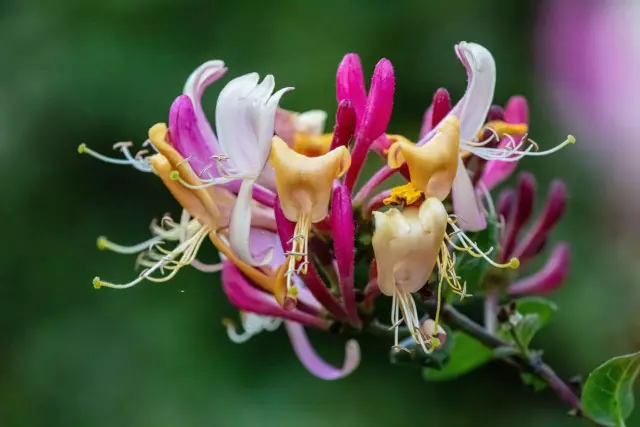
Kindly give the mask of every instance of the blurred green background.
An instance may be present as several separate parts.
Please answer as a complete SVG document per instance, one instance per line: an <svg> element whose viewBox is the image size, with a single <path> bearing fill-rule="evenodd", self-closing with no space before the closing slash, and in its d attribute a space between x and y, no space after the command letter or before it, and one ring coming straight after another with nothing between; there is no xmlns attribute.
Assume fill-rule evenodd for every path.
<svg viewBox="0 0 640 427"><path fill-rule="evenodd" d="M186 269L168 284L145 283L127 291L94 290L90 281L95 275L121 282L134 277L134 258L97 251L95 237L105 234L117 242L132 243L147 239L150 220L180 209L157 179L129 168L106 165L76 153L79 142L105 153L117 141L144 142L148 127L167 118L169 106L192 70L207 59L223 59L231 70L225 79L252 71L275 74L277 85L297 87L281 103L287 110L324 109L335 112L335 70L343 54L358 51L369 74L380 57L388 57L396 67L397 87L391 130L414 138L434 89L445 85L457 99L467 83L452 48L460 40L480 42L493 52L498 65L497 102L504 103L511 94L525 94L532 103L532 136L542 144L554 145L572 131L556 124L541 81L533 46L538 4L534 1L471 0L447 1L217 1L85 0L31 1L5 0L0 3L0 226L2 230L0 281L0 426L138 426L142 427L215 426L377 426L400 425L457 426L576 426L585 424L566 416L566 409L549 391L535 393L523 387L515 371L495 363L453 383L433 384L422 382L419 369L388 364L389 341L362 338L363 364L352 376L337 382L324 382L308 374L297 360L283 331L261 334L242 346L229 342L220 319L236 315L220 289L217 277ZM601 176L582 160L579 144L548 158L524 160L520 168L536 171L542 191L553 177L566 179L571 197L568 214L553 238L571 241L574 249L573 273L565 287L551 297L562 308L554 323L535 339L550 363L566 378L589 371L607 358L637 348L640 338L635 321L639 294L609 225L616 217L600 205ZM333 363L341 363L344 338L310 333L320 353ZM211 114L220 83L207 92L206 103ZM640 425L637 412L628 425Z"/></svg>

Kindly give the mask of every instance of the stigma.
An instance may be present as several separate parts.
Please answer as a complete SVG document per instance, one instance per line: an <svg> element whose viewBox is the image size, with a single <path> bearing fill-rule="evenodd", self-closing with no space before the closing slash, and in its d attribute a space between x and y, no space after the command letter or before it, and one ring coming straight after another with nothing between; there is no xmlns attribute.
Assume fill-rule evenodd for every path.
<svg viewBox="0 0 640 427"><path fill-rule="evenodd" d="M293 280L294 274L307 274L309 261L308 254L308 242L312 224L319 222L327 217L333 182L344 174L350 165L350 155L348 150L345 146L338 147L324 154L313 157L302 154L291 148L279 137L273 137L270 160L275 172L276 187L282 212L287 219L296 223L294 234L291 240L291 249L286 255L283 284L286 297L296 300L297 292Z"/></svg>

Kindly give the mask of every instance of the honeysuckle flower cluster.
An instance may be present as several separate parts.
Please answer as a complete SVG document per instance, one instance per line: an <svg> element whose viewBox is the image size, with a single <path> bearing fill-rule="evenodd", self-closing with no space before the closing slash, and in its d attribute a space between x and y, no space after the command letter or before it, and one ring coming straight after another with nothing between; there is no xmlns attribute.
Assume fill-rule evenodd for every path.
<svg viewBox="0 0 640 427"><path fill-rule="evenodd" d="M335 124L332 132L324 133L328 114L318 109L300 113L278 107L284 94L293 88L276 89L273 75L261 79L254 73L234 78L222 88L215 108L215 130L207 119L200 100L206 88L228 72L223 61L209 61L195 70L170 108L168 123L151 126L142 151L132 154L130 142L113 147L124 155L121 159L107 157L81 145L78 150L110 163L128 165L159 177L184 210L178 220L166 217L151 226L151 239L132 246L119 245L101 236L98 247L125 254L138 254L137 264L145 269L135 280L120 284L94 278L94 287L129 288L145 280L163 282L172 278L188 265L204 272L222 272L222 286L230 302L240 311L241 331L230 318L223 321L233 342L243 342L263 331L274 331L283 323L297 355L308 370L322 379L336 379L351 373L361 361L357 340L347 340L342 368L326 364L313 349L305 332L306 327L355 335L383 323L374 316L379 294L391 297L391 315L386 328L393 333L393 351L421 351L428 354L444 345L446 333L439 313L445 288L462 299L471 296L456 268L460 255L482 258L496 270L514 269L538 254L564 208L565 193L561 184L553 184L546 209L524 239L518 241L519 233L531 214L534 183L531 175L523 175L516 191L506 190L495 205L490 191L510 175L521 157L548 155L575 141L571 138L544 152L528 136L527 102L514 96L503 109L492 104L497 71L491 52L478 44L462 42L454 48L468 75L467 93L453 107L448 91L439 88L426 112L418 141L388 131L396 82L393 66L386 58L377 62L368 91L358 55L346 54L337 69ZM567 244L558 244L542 271L512 284L506 289L512 295L545 292L556 288L567 273L569 253ZM478 246L473 236L501 217L502 239L497 248ZM370 152L382 157L387 164L358 187L361 172ZM420 316L416 293L430 287L437 308L433 316ZM220 253L220 263L207 265L198 259L198 251L208 240ZM408 180L405 185L389 188L385 181L398 171ZM356 283L356 268L370 272L368 283ZM410 338L412 349L400 342L400 336Z"/></svg>

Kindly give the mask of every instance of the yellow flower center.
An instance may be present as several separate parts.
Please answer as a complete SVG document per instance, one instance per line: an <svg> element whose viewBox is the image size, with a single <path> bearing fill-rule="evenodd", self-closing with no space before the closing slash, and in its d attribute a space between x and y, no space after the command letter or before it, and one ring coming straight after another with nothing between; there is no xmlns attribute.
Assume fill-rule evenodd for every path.
<svg viewBox="0 0 640 427"><path fill-rule="evenodd" d="M391 191L391 196L383 200L384 205L397 205L401 204L410 205L418 201L424 196L424 192L418 189L411 183L407 183L407 184L395 187Z"/></svg>

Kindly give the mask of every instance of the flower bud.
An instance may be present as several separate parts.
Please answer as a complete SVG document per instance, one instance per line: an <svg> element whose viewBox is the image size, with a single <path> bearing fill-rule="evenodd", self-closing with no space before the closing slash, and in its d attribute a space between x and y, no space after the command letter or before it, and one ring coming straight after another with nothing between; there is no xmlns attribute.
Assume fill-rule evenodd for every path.
<svg viewBox="0 0 640 427"><path fill-rule="evenodd" d="M420 329L423 334L427 337L427 340L431 340L433 349L442 347L445 345L447 337L447 333L441 325L437 325L437 331L436 326L434 319L426 319L421 325Z"/></svg>

